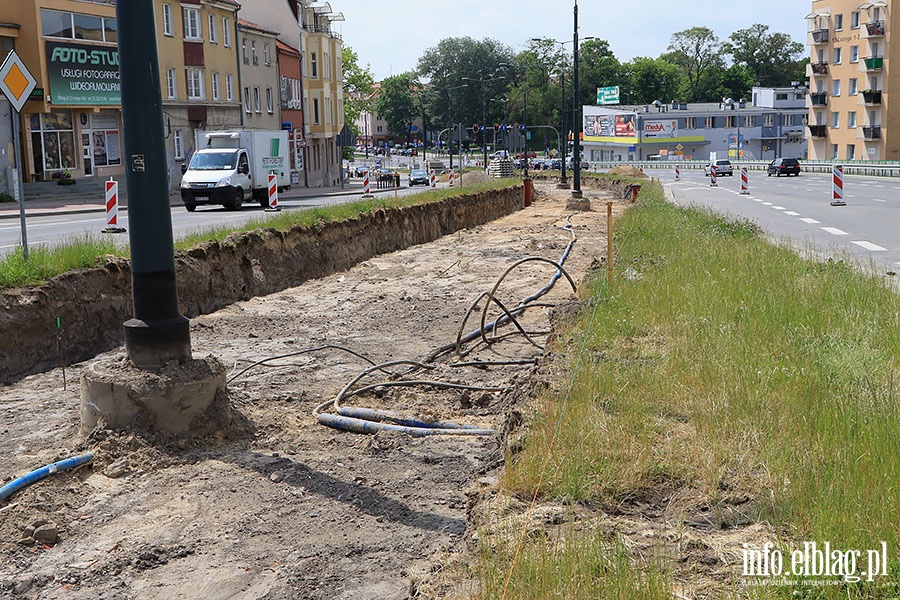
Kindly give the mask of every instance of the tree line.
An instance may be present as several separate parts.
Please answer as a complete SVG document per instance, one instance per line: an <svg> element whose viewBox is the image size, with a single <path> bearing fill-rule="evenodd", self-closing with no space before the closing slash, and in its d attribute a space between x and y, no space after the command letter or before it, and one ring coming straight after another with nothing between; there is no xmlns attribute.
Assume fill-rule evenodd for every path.
<svg viewBox="0 0 900 600"><path fill-rule="evenodd" d="M421 55L414 70L384 79L377 88L369 67L361 67L356 52L344 46L345 120L352 128L363 111L373 112L386 120L389 133L411 140L412 121L425 115L427 130L439 130L457 124L524 122L527 103L527 123L560 125L565 111L568 123L574 108L573 86L573 54L570 46L548 39L532 39L520 53L489 37L478 41L469 37L445 38ZM666 52L656 58L640 57L620 63L603 39L588 39L579 46L579 105L595 105L598 87L619 86L621 105L680 102L718 102L725 98L749 98L752 86L781 87L806 79L804 45L791 40L787 34L770 32L768 25L756 24L732 33L727 40L720 40L710 28L695 27L672 34Z"/></svg>

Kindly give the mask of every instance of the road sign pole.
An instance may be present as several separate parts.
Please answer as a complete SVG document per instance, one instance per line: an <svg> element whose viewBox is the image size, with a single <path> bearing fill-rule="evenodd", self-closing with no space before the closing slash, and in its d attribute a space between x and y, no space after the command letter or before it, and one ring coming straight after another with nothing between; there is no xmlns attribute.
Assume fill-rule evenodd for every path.
<svg viewBox="0 0 900 600"><path fill-rule="evenodd" d="M14 194L18 202L20 214L21 235L22 239L24 260L27 261L29 257L25 211L24 202L24 193L21 182L22 178L22 170L19 164L21 155L20 148L19 124L20 120L18 111L13 108L11 114L13 125L14 148L15 154L16 168L12 170L14 179L13 186Z"/></svg>

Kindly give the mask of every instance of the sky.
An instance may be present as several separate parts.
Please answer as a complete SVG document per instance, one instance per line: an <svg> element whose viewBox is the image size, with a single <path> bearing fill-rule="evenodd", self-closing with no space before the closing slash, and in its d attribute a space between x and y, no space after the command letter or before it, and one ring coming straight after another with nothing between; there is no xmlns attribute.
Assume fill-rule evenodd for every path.
<svg viewBox="0 0 900 600"><path fill-rule="evenodd" d="M523 50L530 39L538 37L572 41L573 37L575 0L329 0L333 12L342 12L346 21L334 23L334 29L342 35L344 43L358 53L360 66L368 65L378 80L416 68L418 58L428 49L436 46L440 40L450 37L494 38L518 52ZM786 33L794 40L806 45L807 22L804 17L811 12L811 2L807 0L757 0L747 1L717 0L578 0L579 37L592 36L607 40L618 61L624 62L638 56L656 57L665 52L672 34L697 26L709 27L724 42L736 31L760 22L769 26L769 33Z"/></svg>

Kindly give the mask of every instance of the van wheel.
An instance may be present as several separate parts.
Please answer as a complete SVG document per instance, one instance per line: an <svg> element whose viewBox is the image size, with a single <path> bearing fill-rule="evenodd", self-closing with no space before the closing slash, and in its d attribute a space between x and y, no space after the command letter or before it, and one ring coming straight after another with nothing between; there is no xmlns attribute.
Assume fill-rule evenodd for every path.
<svg viewBox="0 0 900 600"><path fill-rule="evenodd" d="M228 203L226 204L226 208L230 210L240 210L242 206L243 200L243 191L239 188L235 188L232 192L232 197Z"/></svg>
<svg viewBox="0 0 900 600"><path fill-rule="evenodd" d="M197 205L194 203L185 203L185 207L188 212L194 212L196 209Z"/></svg>

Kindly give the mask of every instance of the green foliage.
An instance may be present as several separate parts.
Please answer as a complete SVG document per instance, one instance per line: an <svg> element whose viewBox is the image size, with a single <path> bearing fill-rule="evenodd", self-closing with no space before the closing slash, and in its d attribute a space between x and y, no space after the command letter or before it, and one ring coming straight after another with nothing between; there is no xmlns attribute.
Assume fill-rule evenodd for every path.
<svg viewBox="0 0 900 600"><path fill-rule="evenodd" d="M664 103L681 98L681 91L683 87L684 78L678 66L661 58L654 59L638 57L622 65L623 80L625 83L621 91L623 103L650 103L657 99Z"/></svg>
<svg viewBox="0 0 900 600"><path fill-rule="evenodd" d="M387 122L388 133L406 137L409 142L412 122L420 112L414 96L417 85L415 75L412 71L383 79L375 104L376 113Z"/></svg>
<svg viewBox="0 0 900 600"><path fill-rule="evenodd" d="M711 29L704 27L694 27L674 34L671 38L668 48L670 55L669 59L680 67L686 79L686 86L683 97L692 102L701 101L710 99L710 93L715 86L716 74L725 67L721 55L722 43Z"/></svg>
<svg viewBox="0 0 900 600"><path fill-rule="evenodd" d="M342 62L344 97L344 122L358 135L357 121L363 112L370 112L373 108L373 102L372 97L375 87L374 75L368 65L364 68L359 65L357 53L345 44L342 48Z"/></svg>
<svg viewBox="0 0 900 600"><path fill-rule="evenodd" d="M4 192L0 192L0 203L10 203L15 202L15 199L10 195Z"/></svg>
<svg viewBox="0 0 900 600"><path fill-rule="evenodd" d="M28 260L24 256L24 250L20 247L0 260L0 289L42 284L52 277L70 270L97 266L104 255L127 256L127 251L110 238L95 238L89 234L73 239L56 247L30 246Z"/></svg>
<svg viewBox="0 0 900 600"><path fill-rule="evenodd" d="M805 48L803 44L792 40L786 33L769 33L769 26L761 24L755 24L748 28L739 30L730 35L729 41L723 45L723 52L731 55L735 64L744 66L749 70L749 81L767 87L789 86L791 81L805 80L805 66L801 60Z"/></svg>

